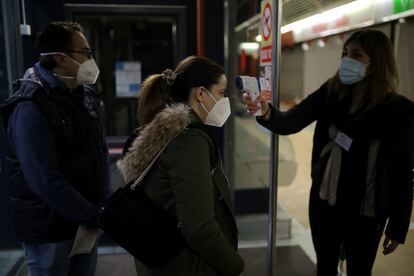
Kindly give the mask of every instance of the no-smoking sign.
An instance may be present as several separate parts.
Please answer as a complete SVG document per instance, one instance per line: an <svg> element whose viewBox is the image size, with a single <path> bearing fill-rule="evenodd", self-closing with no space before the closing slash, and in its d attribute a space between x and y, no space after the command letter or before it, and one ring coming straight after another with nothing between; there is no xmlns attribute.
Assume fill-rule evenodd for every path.
<svg viewBox="0 0 414 276"><path fill-rule="evenodd" d="M272 28L273 12L271 0L263 0L261 8L261 24L260 29L261 27L262 38L260 54L260 66L272 66Z"/></svg>
<svg viewBox="0 0 414 276"><path fill-rule="evenodd" d="M263 39L266 41L268 41L271 35L272 25L272 9L270 3L265 3L265 4L262 15L262 21Z"/></svg>

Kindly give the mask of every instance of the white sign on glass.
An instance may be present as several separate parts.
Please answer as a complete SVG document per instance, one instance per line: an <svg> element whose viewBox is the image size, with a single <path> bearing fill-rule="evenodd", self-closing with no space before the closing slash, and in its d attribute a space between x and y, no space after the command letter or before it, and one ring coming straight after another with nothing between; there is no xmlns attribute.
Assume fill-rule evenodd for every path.
<svg viewBox="0 0 414 276"><path fill-rule="evenodd" d="M140 90L140 86L142 79L141 62L133 61L116 61L116 71L115 75L116 81L115 86L116 84L116 93L117 97L123 98L130 97L138 97Z"/></svg>

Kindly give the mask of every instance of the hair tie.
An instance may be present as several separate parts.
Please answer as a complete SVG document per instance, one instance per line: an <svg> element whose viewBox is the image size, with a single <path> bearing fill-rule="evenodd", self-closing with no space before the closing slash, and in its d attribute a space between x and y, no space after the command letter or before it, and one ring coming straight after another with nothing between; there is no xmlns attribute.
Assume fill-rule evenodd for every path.
<svg viewBox="0 0 414 276"><path fill-rule="evenodd" d="M161 75L162 75L163 80L166 81L166 82L168 86L172 86L174 83L177 77L177 73L170 69L167 69L163 71Z"/></svg>

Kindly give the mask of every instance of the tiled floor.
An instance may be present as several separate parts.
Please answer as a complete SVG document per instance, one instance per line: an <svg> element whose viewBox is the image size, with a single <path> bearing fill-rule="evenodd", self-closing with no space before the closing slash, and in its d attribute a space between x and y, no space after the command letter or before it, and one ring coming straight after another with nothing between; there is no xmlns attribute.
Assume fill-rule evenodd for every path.
<svg viewBox="0 0 414 276"><path fill-rule="evenodd" d="M6 275L11 271L15 271L15 273L18 269L17 267L22 261L23 255L23 251L21 250L8 250L6 251L0 251L0 276Z"/></svg>
<svg viewBox="0 0 414 276"><path fill-rule="evenodd" d="M240 250L243 252L246 262L247 271L258 271L259 268L264 269L266 263L267 231L267 215L252 215L248 216L238 217L238 222L240 230ZM305 228L294 218L291 223L291 228L290 238L286 238L285 229L278 231L277 250L277 255L279 260L283 259L283 263L296 264L303 264L314 269L315 257L310 237L309 230ZM389 256L383 256L379 250L376 264L375 264L373 276L411 276L413 271L414 249L414 229L409 232L406 245L402 246L393 254ZM117 275L134 276L133 260L121 247L99 247L99 254L97 272L97 276ZM0 253L0 275L7 275L6 273L22 255L22 251L9 251ZM308 273L309 269L298 271L295 265L283 266L278 269L280 276L291 276L296 275L300 276L313 275ZM24 271L18 275L23 276L27 275ZM289 266L293 270L289 275ZM255 273L254 276L260 276L260 273ZM283 209L278 213L284 213ZM243 276L247 276L250 274L243 274Z"/></svg>
<svg viewBox="0 0 414 276"><path fill-rule="evenodd" d="M315 275L316 267L304 252L300 246L281 246L277 248L275 271L278 276L311 276ZM266 275L266 264L267 248L263 247L257 248L240 249L240 254L246 262L245 269L242 274L244 276L262 276Z"/></svg>
<svg viewBox="0 0 414 276"><path fill-rule="evenodd" d="M276 271L278 276L313 276L315 272L315 267L314 265L299 246L284 246L282 247L278 247L278 253L276 259ZM109 276L113 275L132 276L136 276L133 258L127 254L105 254L99 256L96 276ZM266 275L266 255L267 249L264 247L259 247L255 248L243 248L239 250L244 260L249 260L246 264L242 276L262 276Z"/></svg>
<svg viewBox="0 0 414 276"><path fill-rule="evenodd" d="M374 266L373 275L376 276L410 276L414 275L414 230L410 230L407 237L406 243L398 248L393 254L386 256L382 255L381 245L378 251L376 262Z"/></svg>
<svg viewBox="0 0 414 276"><path fill-rule="evenodd" d="M123 253L116 254L112 253L99 254L96 272L95 276L115 276L113 275L120 276L137 276L135 269L134 261L132 256L128 254Z"/></svg>
<svg viewBox="0 0 414 276"><path fill-rule="evenodd" d="M312 251L311 242L308 238L309 236L300 224L296 220L292 220L288 227L287 215L283 208L278 208L278 214L279 218L277 236L278 235L276 257L277 255L277 275L284 276L309 276L314 275L315 268L314 263L315 257ZM265 275L266 267L267 237L267 215L248 215L237 217L239 229L239 245L240 251L246 263L246 269L242 276L260 276ZM99 250L98 266L96 276L103 276L116 275L135 276L133 260L122 248L116 247L100 247Z"/></svg>
<svg viewBox="0 0 414 276"><path fill-rule="evenodd" d="M296 220L289 221L286 213L283 208L278 208L278 214L279 215L277 236L279 237L277 241L277 257L279 270L284 272L278 275L294 276L307 276L309 271L314 269L314 258L306 231L303 228ZM245 259L246 263L247 271L265 271L266 263L267 231L267 215L250 215L248 216L242 216L237 218L240 231L239 240L240 249ZM98 249L99 256L98 259L97 276L117 275L132 276L135 272L133 264L133 259L121 247L105 246ZM0 275L7 275L6 267L11 268L18 258L22 257L22 251L11 251L9 252L3 252L0 256L4 257L0 267L4 268ZM250 275L259 276L263 274L246 272L243 276L248 276ZM294 264L305 268L302 270L295 269ZM24 276L28 273L23 269L19 276ZM293 270L291 275L287 274L290 266Z"/></svg>

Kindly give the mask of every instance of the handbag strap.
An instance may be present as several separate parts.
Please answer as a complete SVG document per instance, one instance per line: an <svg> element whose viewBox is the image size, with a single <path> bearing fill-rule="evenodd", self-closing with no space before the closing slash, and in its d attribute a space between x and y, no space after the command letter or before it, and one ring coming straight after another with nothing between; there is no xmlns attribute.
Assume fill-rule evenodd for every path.
<svg viewBox="0 0 414 276"><path fill-rule="evenodd" d="M142 181L149 171L153 166L159 157L173 140L187 128L187 126L183 128L167 142L154 158L148 166L134 182L130 187L130 188L133 192Z"/></svg>

